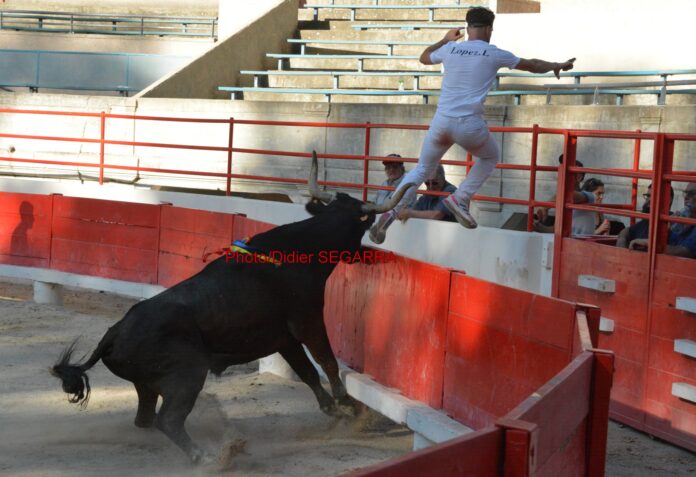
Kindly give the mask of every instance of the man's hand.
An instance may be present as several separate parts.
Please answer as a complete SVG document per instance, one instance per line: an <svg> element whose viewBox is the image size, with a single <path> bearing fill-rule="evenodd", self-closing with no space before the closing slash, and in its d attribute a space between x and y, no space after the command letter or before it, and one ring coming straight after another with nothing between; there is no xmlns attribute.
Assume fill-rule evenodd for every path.
<svg viewBox="0 0 696 477"><path fill-rule="evenodd" d="M410 210L409 208L404 208L398 212L397 217L400 221L405 222L411 217Z"/></svg>
<svg viewBox="0 0 696 477"><path fill-rule="evenodd" d="M630 250L647 251L648 247L648 239L635 239L630 242L629 247Z"/></svg>
<svg viewBox="0 0 696 477"><path fill-rule="evenodd" d="M596 236L597 235L606 235L608 234L610 229L610 225L609 220L605 219L597 228L595 231Z"/></svg>
<svg viewBox="0 0 696 477"><path fill-rule="evenodd" d="M535 214L539 222L544 223L546 220L548 216L548 209L544 207L540 207L536 209Z"/></svg>
<svg viewBox="0 0 696 477"><path fill-rule="evenodd" d="M573 69L576 58L572 58L562 63L556 63L557 67L553 68L554 75L555 75L557 79L560 79L560 72L563 71L567 71Z"/></svg>
<svg viewBox="0 0 696 477"><path fill-rule="evenodd" d="M464 37L464 34L460 32L462 31L459 29L450 29L445 35L443 39L444 42L456 41Z"/></svg>

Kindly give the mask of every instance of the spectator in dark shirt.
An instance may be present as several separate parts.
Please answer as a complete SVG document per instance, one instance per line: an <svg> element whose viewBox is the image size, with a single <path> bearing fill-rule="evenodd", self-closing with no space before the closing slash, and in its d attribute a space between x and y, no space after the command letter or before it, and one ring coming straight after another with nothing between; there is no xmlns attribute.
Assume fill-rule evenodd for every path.
<svg viewBox="0 0 696 477"><path fill-rule="evenodd" d="M696 258L696 226L677 223L673 223L670 228L667 246L665 252L669 255L691 258ZM696 183L689 183L686 188L684 194L685 207L674 215L696 219ZM648 244L648 238L642 239L638 238L630 242L629 248L635 250L647 250Z"/></svg>
<svg viewBox="0 0 696 477"><path fill-rule="evenodd" d="M648 239L649 233L649 220L645 219L641 219L633 225L621 231L618 236L616 245L619 247L628 248L631 242L636 239ZM653 186L649 184L647 192L643 196L645 200L642 206L641 211L644 213L650 213L651 187ZM670 205L670 209L674 198L674 190L670 185L670 192L671 196Z"/></svg>
<svg viewBox="0 0 696 477"><path fill-rule="evenodd" d="M443 201L447 196L440 196L422 195L412 208L404 208L398 213L398 218L403 221L409 218L418 218L449 221L456 221L450 211L444 206ZM446 181L445 172L443 166L439 165L435 172L435 176L429 180L425 181L426 186L429 191L434 191L452 193L457 189L454 185Z"/></svg>

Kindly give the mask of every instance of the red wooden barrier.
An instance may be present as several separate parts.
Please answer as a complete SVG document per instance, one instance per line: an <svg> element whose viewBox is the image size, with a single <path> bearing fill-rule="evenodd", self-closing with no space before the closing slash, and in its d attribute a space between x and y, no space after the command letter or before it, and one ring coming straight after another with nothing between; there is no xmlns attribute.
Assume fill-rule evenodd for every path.
<svg viewBox="0 0 696 477"><path fill-rule="evenodd" d="M394 256L395 261L377 264L340 264L327 283L325 317L328 333L335 353L350 365L372 376L383 385L399 388L405 396L422 401L435 408L441 408L446 325L450 271L441 267L401 257Z"/></svg>
<svg viewBox="0 0 696 477"><path fill-rule="evenodd" d="M598 346L616 352L616 372L612 393L612 415L634 426L641 427L645 417L642 409L644 374L644 353L648 329L649 269L649 258L648 254L572 239L562 239L562 261L559 297L572 301L594 304L601 307L603 316L614 321L614 333L600 333ZM580 287L578 283L578 275L591 275L614 280L616 284L616 293L607 293Z"/></svg>
<svg viewBox="0 0 696 477"><path fill-rule="evenodd" d="M246 216L239 214L241 215L236 215L233 225L233 234L232 236L233 240L240 240L246 237L251 237L259 233L267 231L275 227L276 225L247 218Z"/></svg>
<svg viewBox="0 0 696 477"><path fill-rule="evenodd" d="M504 432L502 428L491 427L448 441L442 444L410 453L405 456L382 463L371 467L347 474L346 477L447 477L491 477L500 475L502 469Z"/></svg>
<svg viewBox="0 0 696 477"><path fill-rule="evenodd" d="M51 223L53 196L26 194L2 193L0 203L0 263L14 265L48 268L50 259Z"/></svg>
<svg viewBox="0 0 696 477"><path fill-rule="evenodd" d="M696 451L694 436L696 428L696 404L672 396L672 384L676 382L683 383L696 387L696 366L693 358L674 352L674 340L679 339L696 340L696 314L676 309L676 297L696 297L696 260L667 256L657 256L655 286L652 303L649 344L647 343L647 355L645 380L646 386L645 406L646 412L645 430L691 450Z"/></svg>
<svg viewBox="0 0 696 477"><path fill-rule="evenodd" d="M231 243L233 234L234 214L220 213L176 207L166 205L161 207L161 217L159 247L158 284L169 287L197 273L210 261L220 255L211 255L207 262L203 260L205 254L217 251Z"/></svg>
<svg viewBox="0 0 696 477"><path fill-rule="evenodd" d="M50 267L62 271L84 274L129 281L153 284L157 282L157 268L160 208L156 205L140 204L90 199L55 196L53 211L51 253Z"/></svg>
<svg viewBox="0 0 696 477"><path fill-rule="evenodd" d="M518 290L477 279L453 272L450 293L443 408L457 419L474 428L480 428L492 424L567 365L572 358L575 332L575 304Z"/></svg>
<svg viewBox="0 0 696 477"><path fill-rule="evenodd" d="M590 385L592 376L593 354L588 352L580 355L570 364L538 390L533 396L526 399L505 417L535 423L539 427L538 446L535 454L537 475L560 476L585 475L587 419L590 407Z"/></svg>

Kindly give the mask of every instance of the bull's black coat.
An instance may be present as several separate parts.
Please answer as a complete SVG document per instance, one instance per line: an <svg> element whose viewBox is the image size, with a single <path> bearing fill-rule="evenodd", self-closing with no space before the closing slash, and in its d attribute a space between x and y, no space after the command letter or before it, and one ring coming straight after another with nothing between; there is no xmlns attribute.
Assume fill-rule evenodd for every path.
<svg viewBox="0 0 696 477"><path fill-rule="evenodd" d="M184 422L193 407L209 371L219 374L230 365L244 363L279 352L303 381L313 390L322 411L334 415L354 405L338 376L337 363L330 347L323 319L325 283L337 263L320 263L317 258L320 251L348 251L353 253L360 250L362 236L375 220L375 210L359 201L339 192L327 205L315 198L305 207L314 216L302 221L280 226L252 238L248 245L261 251L312 254L312 260L305 264L239 263L220 257L194 276L149 299L134 305L121 320L108 330L88 360L80 365L69 364L72 347L65 351L51 371L62 380L64 390L71 395L71 401L85 403L89 396L89 382L85 372L100 360L116 375L134 383L139 401L135 424L141 427L157 426L197 463L203 455L184 430ZM318 374L304 352L303 343L329 377L333 398L321 386ZM316 186L316 158L310 179ZM159 395L163 400L157 414L156 405Z"/></svg>

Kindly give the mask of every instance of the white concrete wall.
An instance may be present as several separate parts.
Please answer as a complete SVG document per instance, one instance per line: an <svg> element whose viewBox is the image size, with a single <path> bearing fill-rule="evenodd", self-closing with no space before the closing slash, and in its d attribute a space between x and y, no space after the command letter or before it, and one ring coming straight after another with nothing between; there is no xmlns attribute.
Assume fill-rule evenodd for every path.
<svg viewBox="0 0 696 477"><path fill-rule="evenodd" d="M297 11L299 0L268 0L252 3L221 0L222 17L220 29L224 31L215 47L178 70L156 82L137 96L145 97L168 98L222 98L228 96L216 90L219 86L240 84L241 78L238 71L246 69L264 69L273 63L264 56L268 52L283 52L289 49L286 39L293 36L297 27Z"/></svg>
<svg viewBox="0 0 696 477"><path fill-rule="evenodd" d="M242 29L257 20L282 3L284 0L256 0L252 2L245 1L241 2L237 0L219 0L218 14L219 22L219 34L220 38L226 37Z"/></svg>
<svg viewBox="0 0 696 477"><path fill-rule="evenodd" d="M404 224L396 223L391 227L386 242L379 247L416 259L463 271L472 276L512 287L546 295L550 294L551 272L548 250L552 243L552 236L533 233L516 232L484 227L471 231L453 223L413 219ZM0 191L20 193L49 194L53 193L70 196L153 204L168 202L176 206L230 213L242 213L253 219L278 224L290 223L309 217L302 204L291 204L227 197L219 197L146 190L131 186L109 184L102 186L92 183L81 184L15 179L0 179ZM366 235L363 241L364 245L373 246Z"/></svg>
<svg viewBox="0 0 696 477"><path fill-rule="evenodd" d="M497 14L491 42L501 48L509 50L521 57L545 59L551 61L562 61L572 57L578 57L574 67L578 70L628 70L691 69L696 68L691 46L696 42L694 34L694 21L696 17L696 3L692 0L664 0L659 2L644 0L542 0L540 14Z"/></svg>

